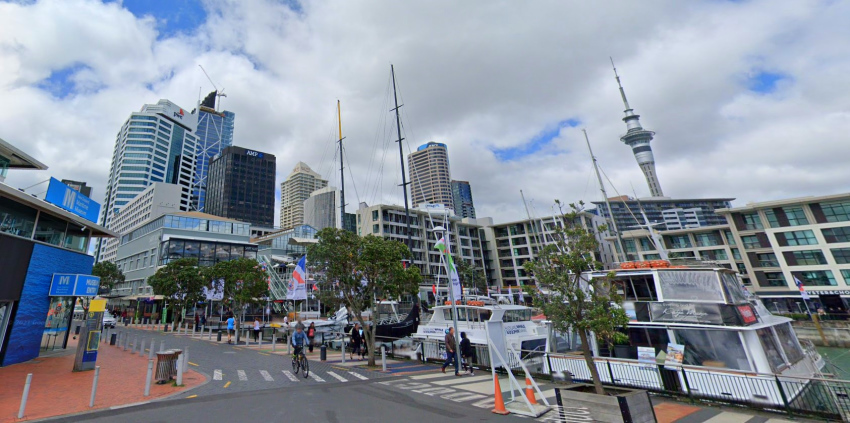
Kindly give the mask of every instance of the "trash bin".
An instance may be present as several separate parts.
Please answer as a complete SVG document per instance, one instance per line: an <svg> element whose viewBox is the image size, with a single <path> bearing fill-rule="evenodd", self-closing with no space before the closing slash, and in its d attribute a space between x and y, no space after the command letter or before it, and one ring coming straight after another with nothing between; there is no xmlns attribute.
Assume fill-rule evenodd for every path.
<svg viewBox="0 0 850 423"><path fill-rule="evenodd" d="M116 333L112 333L110 339L110 346L114 346L116 343L117 338L117 334Z"/></svg>
<svg viewBox="0 0 850 423"><path fill-rule="evenodd" d="M326 344L322 344L320 347L320 361L327 361L327 346Z"/></svg>
<svg viewBox="0 0 850 423"><path fill-rule="evenodd" d="M220 342L222 341L222 333L220 329L217 333L217 341Z"/></svg>
<svg viewBox="0 0 850 423"><path fill-rule="evenodd" d="M77 325L75 329L75 335L79 335L81 330L81 326L79 325Z"/></svg>
<svg viewBox="0 0 850 423"><path fill-rule="evenodd" d="M157 384L164 384L170 381L171 377L175 375L177 371L173 371L176 361L174 351L170 350L157 351L157 358L156 375L155 379Z"/></svg>

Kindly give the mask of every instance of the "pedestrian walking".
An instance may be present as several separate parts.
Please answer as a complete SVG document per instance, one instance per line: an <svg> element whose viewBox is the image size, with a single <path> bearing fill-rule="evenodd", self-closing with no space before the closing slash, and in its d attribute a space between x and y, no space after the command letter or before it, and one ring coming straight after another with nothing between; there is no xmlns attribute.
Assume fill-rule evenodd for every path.
<svg viewBox="0 0 850 423"><path fill-rule="evenodd" d="M198 313L196 311L194 318L194 326L193 330L197 331L199 327L200 321L200 317Z"/></svg>
<svg viewBox="0 0 850 423"><path fill-rule="evenodd" d="M446 355L446 359L442 366L441 370L444 374L446 371L446 367L453 363L456 363L457 357L457 351L455 339L454 334L454 328L450 326L445 337ZM457 371L454 376L461 376Z"/></svg>
<svg viewBox="0 0 850 423"><path fill-rule="evenodd" d="M253 328L254 334L255 342L258 342L259 338L260 330L260 324L259 319L255 317Z"/></svg>
<svg viewBox="0 0 850 423"><path fill-rule="evenodd" d="M464 364L466 369L468 369L469 375L474 375L473 366L472 368L474 350L473 349L470 341L465 332L461 332L461 338L460 349L462 360Z"/></svg>
<svg viewBox="0 0 850 423"><path fill-rule="evenodd" d="M228 344L232 344L232 335L234 334L235 328L235 319L233 315L229 315L229 316L226 322L227 323L228 339Z"/></svg>
<svg viewBox="0 0 850 423"><path fill-rule="evenodd" d="M309 352L313 352L315 333L316 335L316 330L315 326L313 322L311 322L309 327L306 332L308 340L308 346Z"/></svg>
<svg viewBox="0 0 850 423"><path fill-rule="evenodd" d="M362 333L359 323L355 323L351 330L350 334L350 338L351 350L350 357L353 361L353 355L362 353L361 352Z"/></svg>

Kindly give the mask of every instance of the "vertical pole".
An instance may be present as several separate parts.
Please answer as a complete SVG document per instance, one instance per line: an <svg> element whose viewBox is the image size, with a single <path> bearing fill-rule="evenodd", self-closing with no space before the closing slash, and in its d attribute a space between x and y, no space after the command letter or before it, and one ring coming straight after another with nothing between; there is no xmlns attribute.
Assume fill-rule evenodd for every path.
<svg viewBox="0 0 850 423"><path fill-rule="evenodd" d="M176 382L177 386L182 386L183 378L183 372L185 357L186 356L182 355L181 356L177 361L177 369Z"/></svg>
<svg viewBox="0 0 850 423"><path fill-rule="evenodd" d="M93 381L93 385L91 394L89 408L93 408L95 400L97 388L100 369L100 366L96 366Z"/></svg>
<svg viewBox="0 0 850 423"><path fill-rule="evenodd" d="M139 356L144 356L146 341L145 337L144 339L143 337L142 342L139 351Z"/></svg>
<svg viewBox="0 0 850 423"><path fill-rule="evenodd" d="M151 357L148 361L148 366L147 370L145 388L144 392L144 396L146 397L150 395L150 392L152 377L154 362L152 358Z"/></svg>
<svg viewBox="0 0 850 423"><path fill-rule="evenodd" d="M155 348L155 340L153 339L151 339L150 347L149 352L149 359L153 359Z"/></svg>
<svg viewBox="0 0 850 423"><path fill-rule="evenodd" d="M598 169L597 162L590 145L586 130L583 129L583 131L586 141L593 163L593 164L601 191L605 200L607 210L610 217L611 226L617 238L617 242L621 251L616 255L620 261L628 261L628 255L625 250L623 245L622 236L617 227L603 182Z"/></svg>
<svg viewBox="0 0 850 423"><path fill-rule="evenodd" d="M785 391L780 380L779 380L777 375L774 375L776 384L778 389L786 411L789 415L793 415L792 410L790 407Z"/></svg>
<svg viewBox="0 0 850 423"><path fill-rule="evenodd" d="M402 178L402 185L404 197L406 224L407 246L412 253L412 235L410 225L410 215L409 211L407 187L408 184L404 164L404 157L403 148L401 142L404 138L401 137L399 107L397 96L396 84L393 65L391 65L391 71L393 86L395 107L393 110L395 111L396 117L398 140Z"/></svg>
<svg viewBox="0 0 850 423"><path fill-rule="evenodd" d="M345 216L345 194L344 174L343 145L342 143L343 139L341 131L341 113L340 102L338 99L338 111L339 133L339 140L340 166L340 182L341 186L340 197L340 226L341 230L343 227Z"/></svg>
<svg viewBox="0 0 850 423"><path fill-rule="evenodd" d="M382 367L382 371L385 372L387 371L386 354L386 349L384 345L381 345L381 353Z"/></svg>
<svg viewBox="0 0 850 423"><path fill-rule="evenodd" d="M185 348L184 346L184 351L183 355L184 365L182 370L184 374L187 370L189 361L189 349L187 345Z"/></svg>
<svg viewBox="0 0 850 423"><path fill-rule="evenodd" d="M272 345L272 352L275 352L276 350L276 329L273 328Z"/></svg>
<svg viewBox="0 0 850 423"><path fill-rule="evenodd" d="M212 327L209 327L208 330L208 340L210 340L211 342L212 336Z"/></svg>
<svg viewBox="0 0 850 423"><path fill-rule="evenodd" d="M20 406L17 418L21 419L24 417L26 405L28 397L32 379L32 373L28 373L24 389Z"/></svg>
<svg viewBox="0 0 850 423"><path fill-rule="evenodd" d="M165 349L164 344L164 340L161 340L160 345L159 351L160 349L160 351L164 351Z"/></svg>

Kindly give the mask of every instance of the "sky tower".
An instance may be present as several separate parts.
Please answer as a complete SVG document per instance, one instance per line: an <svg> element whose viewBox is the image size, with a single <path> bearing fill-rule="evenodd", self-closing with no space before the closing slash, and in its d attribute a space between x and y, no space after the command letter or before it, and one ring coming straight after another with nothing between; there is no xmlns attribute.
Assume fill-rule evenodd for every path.
<svg viewBox="0 0 850 423"><path fill-rule="evenodd" d="M631 147L637 161L646 178L650 191L652 197L664 197L663 192L656 173L655 162L650 144L655 134L653 131L645 130L641 125L639 121L639 115L635 114L629 104L612 59L612 66L614 69L615 76L625 108L625 116L623 119L627 126L627 133L620 138L622 142Z"/></svg>

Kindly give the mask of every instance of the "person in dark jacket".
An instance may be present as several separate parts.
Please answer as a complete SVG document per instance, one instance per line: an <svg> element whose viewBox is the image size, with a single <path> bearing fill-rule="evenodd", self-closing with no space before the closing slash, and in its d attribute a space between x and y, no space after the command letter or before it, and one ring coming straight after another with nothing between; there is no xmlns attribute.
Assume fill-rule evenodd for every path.
<svg viewBox="0 0 850 423"><path fill-rule="evenodd" d="M359 323L355 323L351 330L350 335L350 339L351 349L350 358L353 359L354 354L361 354L361 349L362 337L360 331L360 327Z"/></svg>
<svg viewBox="0 0 850 423"><path fill-rule="evenodd" d="M454 333L454 328L450 327L445 337L446 355L446 360L443 364L441 369L444 374L447 367L454 362L457 366L457 351L455 338ZM455 376L462 376L457 372L455 372Z"/></svg>
<svg viewBox="0 0 850 423"><path fill-rule="evenodd" d="M460 350L463 361L462 361L468 369L470 375L474 375L472 364L473 358L473 349L470 341L467 337L466 332L461 332Z"/></svg>
<svg viewBox="0 0 850 423"><path fill-rule="evenodd" d="M314 340L316 333L316 329L314 323L311 322L306 332L309 343L308 346L309 352L313 353Z"/></svg>

